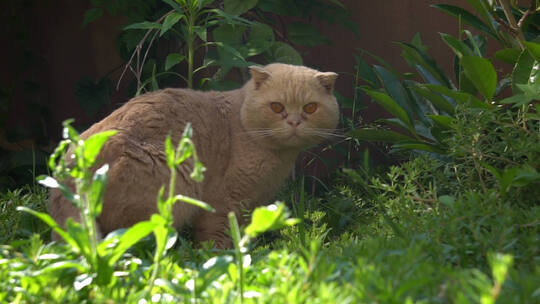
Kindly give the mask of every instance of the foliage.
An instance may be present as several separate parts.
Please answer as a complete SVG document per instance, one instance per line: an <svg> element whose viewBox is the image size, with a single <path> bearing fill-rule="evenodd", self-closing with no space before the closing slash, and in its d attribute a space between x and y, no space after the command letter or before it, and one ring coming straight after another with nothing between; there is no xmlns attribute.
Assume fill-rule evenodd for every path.
<svg viewBox="0 0 540 304"><path fill-rule="evenodd" d="M495 54L495 58L514 65L514 70L510 76L499 77L490 59L485 58L485 48L486 38L482 36L473 36L470 31L459 28L459 38L446 34L441 34L441 38L456 53L454 70L457 86L452 82L451 77L446 76L440 67L427 52L418 35L409 43L397 43L403 50L402 55L410 66L414 68L424 83L412 79L410 74L401 75L380 58L374 57L382 64L371 67L359 56L359 75L366 83L362 90L391 114L392 118L379 120L384 124L393 129L363 128L352 131L351 135L356 139L391 142L394 149L423 151L441 156L449 154L449 147L445 144L446 134L455 118L454 114L456 105L465 105L470 108L488 109L498 102L497 97L510 84L515 95L522 94L527 90L530 102L533 98L537 80L536 73L538 62L534 56L539 44L519 40L524 37L537 39L533 34L537 32L535 6L531 6L532 11L521 13L520 28L515 27L514 17L506 13L506 19L497 13L509 11L505 1L500 1L502 6L496 6L494 1L470 0L468 2L482 20L460 7L442 4L434 6L496 39L504 48ZM516 29L508 33L502 29ZM481 99L476 97L481 94Z"/></svg>
<svg viewBox="0 0 540 304"><path fill-rule="evenodd" d="M292 2L283 0L256 0L250 1L228 0L224 1L172 0L152 1L143 7L146 14L134 14L123 0L116 0L111 2L91 1L92 7L87 12L84 24L95 21L101 17L104 11L114 14L118 12L134 16L119 39L123 56L127 61L123 74L128 70L133 71L137 82L137 94L182 80L190 88L231 89L239 86L234 76L227 77L231 69L237 70L242 81L247 78L246 67L257 62L282 62L301 65L303 59L293 46L316 46L330 42L316 27L305 21L309 17L313 16L330 23L339 23L356 33L356 28L344 6L338 1L331 2L298 0ZM286 23L282 22L282 17L300 17L299 21Z"/></svg>

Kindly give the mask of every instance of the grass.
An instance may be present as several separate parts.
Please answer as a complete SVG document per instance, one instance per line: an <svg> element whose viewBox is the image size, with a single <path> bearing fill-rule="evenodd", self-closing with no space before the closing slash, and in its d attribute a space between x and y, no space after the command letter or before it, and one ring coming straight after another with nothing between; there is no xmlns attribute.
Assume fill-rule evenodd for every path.
<svg viewBox="0 0 540 304"><path fill-rule="evenodd" d="M278 197L289 204L292 217L302 219L299 223L291 220L284 205L258 209L252 215L252 223L245 229L237 228L235 217L231 217L235 248L231 250L214 250L207 244L197 247L171 230L167 211L174 198L162 197L159 215L131 230L121 232L99 244L94 255L85 253L79 227L66 231L75 241L67 244L48 243L48 228L28 214L15 211L17 206L26 206L39 211L46 210L46 191L38 185L0 195L2 242L0 254L0 302L27 303L174 303L183 302L206 303L540 303L540 208L537 173L540 150L537 141L538 120L514 122L514 115L503 109L480 113L461 108L448 143L453 149L451 160L417 155L401 165L377 169L362 167L338 171L326 193L310 196L304 190L304 180L289 183ZM169 163L176 165L186 150L175 149L168 143ZM513 164L519 171L500 164ZM512 173L513 179L503 178Z"/></svg>

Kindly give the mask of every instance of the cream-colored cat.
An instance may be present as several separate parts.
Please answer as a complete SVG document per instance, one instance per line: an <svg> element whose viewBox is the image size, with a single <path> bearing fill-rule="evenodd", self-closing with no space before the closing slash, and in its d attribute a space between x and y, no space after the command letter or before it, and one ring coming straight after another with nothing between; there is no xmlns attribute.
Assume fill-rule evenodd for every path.
<svg viewBox="0 0 540 304"><path fill-rule="evenodd" d="M204 181L198 184L189 178L192 163L187 162L178 169L176 192L203 200L216 208L216 213L205 212L194 206L179 202L174 207L175 226L179 228L188 223L194 225L196 241L214 240L217 247L230 247L232 243L227 235L228 227L227 215L231 210L239 215L240 209L251 209L257 205L268 202L275 194L292 169L298 154L303 148L320 142L331 135L338 122L339 110L332 92L337 74L330 72L323 73L306 67L277 64L271 64L264 67L250 67L252 78L241 89L225 92L203 92L184 89L166 89L142 95L134 98L82 134L83 139L97 132L113 129L119 131L104 147L100 155L100 161L110 165L102 213L97 222L103 235L119 228L128 227L140 221L148 219L152 213L157 212L156 199L159 188L168 183L169 175L164 152L164 139L169 134L173 135L173 143L177 143L187 123L191 121L193 128L193 139L200 159L207 168ZM62 225L68 217L77 217L77 211L56 189L51 193L50 214Z"/></svg>

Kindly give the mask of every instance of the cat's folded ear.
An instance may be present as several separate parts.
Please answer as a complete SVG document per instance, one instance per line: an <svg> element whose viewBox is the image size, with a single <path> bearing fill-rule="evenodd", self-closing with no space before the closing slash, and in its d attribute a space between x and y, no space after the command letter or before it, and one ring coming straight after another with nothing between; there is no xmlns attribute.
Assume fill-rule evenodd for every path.
<svg viewBox="0 0 540 304"><path fill-rule="evenodd" d="M269 72L262 67L256 66L250 66L249 69L250 69L250 73L254 82L255 88L255 90L259 89L263 82L267 80L271 75Z"/></svg>
<svg viewBox="0 0 540 304"><path fill-rule="evenodd" d="M330 95L333 91L335 82L338 76L339 75L333 72L318 72L315 76L320 83L327 91Z"/></svg>

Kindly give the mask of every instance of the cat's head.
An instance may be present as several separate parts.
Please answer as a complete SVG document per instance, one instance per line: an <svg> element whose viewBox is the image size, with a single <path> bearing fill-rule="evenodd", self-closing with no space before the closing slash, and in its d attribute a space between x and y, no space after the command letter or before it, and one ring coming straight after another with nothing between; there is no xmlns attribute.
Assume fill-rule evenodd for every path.
<svg viewBox="0 0 540 304"><path fill-rule="evenodd" d="M245 85L244 89L246 97L241 110L241 120L244 127L252 138L277 147L290 148L302 148L322 141L332 135L339 119L339 108L333 93L333 89L337 74L332 72L321 72L307 67L282 64L271 64L264 67L250 66L252 79Z"/></svg>

